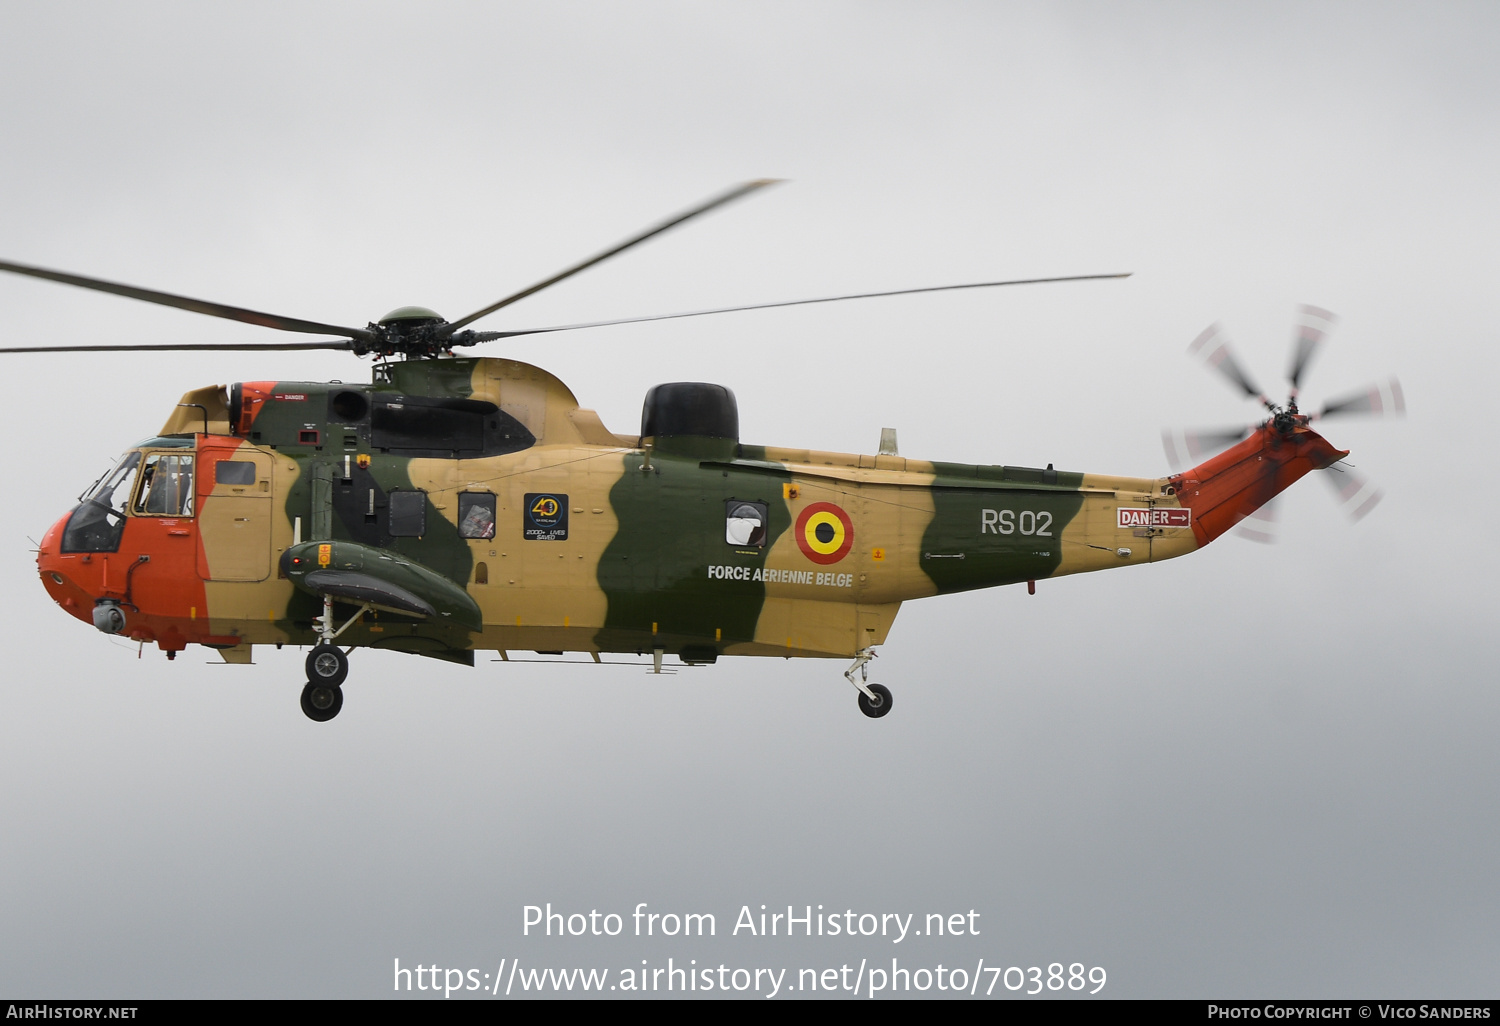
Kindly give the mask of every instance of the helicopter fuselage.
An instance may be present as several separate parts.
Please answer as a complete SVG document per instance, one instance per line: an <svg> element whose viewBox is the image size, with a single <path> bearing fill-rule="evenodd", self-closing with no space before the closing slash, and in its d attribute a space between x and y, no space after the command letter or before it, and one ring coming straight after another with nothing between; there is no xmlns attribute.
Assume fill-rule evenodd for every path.
<svg viewBox="0 0 1500 1026"><path fill-rule="evenodd" d="M670 653L689 663L713 662L720 655L852 657L884 642L902 601L1155 561L1191 553L1308 471L1343 455L1302 424L1293 435L1267 425L1229 452L1177 477L1147 479L742 445L729 394L729 427L694 429L705 385L676 413L649 414L641 436L614 435L551 373L503 358L392 362L379 366L373 384L254 382L189 392L157 437L143 441L43 538L37 562L45 588L72 616L173 653L193 643L218 648L230 662L248 661L251 645L313 644L327 601L343 629L341 645L390 649L472 664L475 652Z"/></svg>

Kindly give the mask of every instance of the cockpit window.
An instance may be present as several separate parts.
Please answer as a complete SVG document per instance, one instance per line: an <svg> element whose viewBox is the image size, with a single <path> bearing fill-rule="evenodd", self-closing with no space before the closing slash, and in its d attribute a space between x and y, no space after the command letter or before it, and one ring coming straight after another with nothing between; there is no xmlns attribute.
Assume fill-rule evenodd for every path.
<svg viewBox="0 0 1500 1026"><path fill-rule="evenodd" d="M106 474L84 497L72 514L64 531L60 547L62 552L112 552L118 549L125 521L125 511L130 499L141 460L141 453L132 451L126 454L112 471Z"/></svg>
<svg viewBox="0 0 1500 1026"><path fill-rule="evenodd" d="M120 512L124 511L132 491L136 472L140 464L141 454L133 451L125 454L113 470L104 476L84 498L87 501L99 501L109 508Z"/></svg>
<svg viewBox="0 0 1500 1026"><path fill-rule="evenodd" d="M193 455L153 453L146 456L140 475L141 480L134 508L135 514L175 517L189 517L193 515Z"/></svg>

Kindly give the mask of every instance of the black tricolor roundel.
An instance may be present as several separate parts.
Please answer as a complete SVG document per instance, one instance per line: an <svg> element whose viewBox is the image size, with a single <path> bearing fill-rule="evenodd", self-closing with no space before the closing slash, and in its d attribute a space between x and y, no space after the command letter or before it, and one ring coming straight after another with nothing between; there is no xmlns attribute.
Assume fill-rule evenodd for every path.
<svg viewBox="0 0 1500 1026"><path fill-rule="evenodd" d="M809 505L798 515L793 531L797 545L810 560L821 565L833 564L844 558L852 548L855 533L851 519L842 508L830 502L817 502Z"/></svg>

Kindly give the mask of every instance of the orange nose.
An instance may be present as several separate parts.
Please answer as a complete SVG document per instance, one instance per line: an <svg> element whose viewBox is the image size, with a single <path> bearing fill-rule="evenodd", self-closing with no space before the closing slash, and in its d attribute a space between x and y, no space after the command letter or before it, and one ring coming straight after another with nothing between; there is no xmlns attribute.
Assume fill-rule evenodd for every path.
<svg viewBox="0 0 1500 1026"><path fill-rule="evenodd" d="M92 613L95 597L83 584L90 578L97 577L94 566L82 564L79 555L65 555L60 552L61 537L71 513L58 519L44 535L38 548L37 563L41 580L49 595L70 614L86 622L92 622Z"/></svg>
<svg viewBox="0 0 1500 1026"><path fill-rule="evenodd" d="M44 573L60 570L58 557L61 536L71 513L60 518L46 531L38 548L37 562L40 570Z"/></svg>

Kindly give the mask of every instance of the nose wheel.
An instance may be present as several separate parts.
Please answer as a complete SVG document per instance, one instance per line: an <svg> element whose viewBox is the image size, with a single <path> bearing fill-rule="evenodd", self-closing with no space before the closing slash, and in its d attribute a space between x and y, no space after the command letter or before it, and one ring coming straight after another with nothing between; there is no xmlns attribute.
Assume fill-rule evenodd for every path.
<svg viewBox="0 0 1500 1026"><path fill-rule="evenodd" d="M301 706L304 713L314 722L326 722L338 715L343 703L341 686L308 682L301 693Z"/></svg>
<svg viewBox="0 0 1500 1026"><path fill-rule="evenodd" d="M336 688L344 682L348 673L348 660L344 652L335 645L324 642L314 647L307 657L305 665L308 682Z"/></svg>
<svg viewBox="0 0 1500 1026"><path fill-rule="evenodd" d="M343 701L341 686L348 674L348 662L346 654L335 645L325 642L314 647L307 657L305 665L308 681L301 695L302 711L315 722L325 722L335 717L340 711Z"/></svg>
<svg viewBox="0 0 1500 1026"><path fill-rule="evenodd" d="M308 654L305 664L307 683L301 695L301 706L304 713L315 722L325 722L337 716L343 704L341 685L347 677L349 668L347 654L332 642L340 634L355 622L369 607L368 603L362 605L342 627L334 629L332 597L324 595L324 615L316 620L320 641Z"/></svg>

